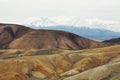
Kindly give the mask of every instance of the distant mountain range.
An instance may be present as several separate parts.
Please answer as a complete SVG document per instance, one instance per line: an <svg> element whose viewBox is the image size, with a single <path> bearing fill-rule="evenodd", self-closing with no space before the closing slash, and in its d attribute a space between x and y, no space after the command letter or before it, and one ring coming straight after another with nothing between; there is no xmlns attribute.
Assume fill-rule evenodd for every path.
<svg viewBox="0 0 120 80"><path fill-rule="evenodd" d="M30 26L29 24L30 27L40 29L46 29L50 30L48 29L53 30L59 30L71 32L84 37L94 40L100 41L107 40L115 38L119 38L120 36L120 32L116 32L103 29L92 28L84 27L80 27L66 26L48 26L44 27L38 26L40 27Z"/></svg>
<svg viewBox="0 0 120 80"><path fill-rule="evenodd" d="M119 21L113 21L105 20L93 19L89 19L83 20L77 17L76 18L74 17L70 17L60 16L62 17L43 18L31 18L27 20L23 23L24 25L35 29L43 29L58 30L66 31L71 32L84 37L94 40L103 41L103 40L107 40L115 38L119 38L120 36L119 25L120 25Z"/></svg>

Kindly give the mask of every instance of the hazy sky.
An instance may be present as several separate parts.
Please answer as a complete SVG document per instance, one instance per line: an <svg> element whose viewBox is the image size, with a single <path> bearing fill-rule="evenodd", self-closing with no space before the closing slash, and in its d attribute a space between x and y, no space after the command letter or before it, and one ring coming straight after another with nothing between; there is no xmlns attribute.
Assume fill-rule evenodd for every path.
<svg viewBox="0 0 120 80"><path fill-rule="evenodd" d="M18 22L26 19L30 17L43 17L60 16L77 16L81 18L81 19L90 18L95 18L109 20L120 20L120 0L0 0L0 22Z"/></svg>

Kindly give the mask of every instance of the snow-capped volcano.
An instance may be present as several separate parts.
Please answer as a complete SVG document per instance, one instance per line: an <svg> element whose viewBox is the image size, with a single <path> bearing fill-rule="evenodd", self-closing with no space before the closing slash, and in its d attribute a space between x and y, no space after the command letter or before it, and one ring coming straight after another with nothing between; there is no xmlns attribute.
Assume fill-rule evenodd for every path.
<svg viewBox="0 0 120 80"><path fill-rule="evenodd" d="M65 26L80 27L86 27L91 28L104 29L117 32L120 32L120 21L105 20L97 19L84 19L84 20L78 17L72 17L61 16L57 17L50 17L44 18L46 17L39 18L35 18L37 17L30 18L22 22L22 24L29 26L33 28L37 28L39 29L41 27L56 26Z"/></svg>

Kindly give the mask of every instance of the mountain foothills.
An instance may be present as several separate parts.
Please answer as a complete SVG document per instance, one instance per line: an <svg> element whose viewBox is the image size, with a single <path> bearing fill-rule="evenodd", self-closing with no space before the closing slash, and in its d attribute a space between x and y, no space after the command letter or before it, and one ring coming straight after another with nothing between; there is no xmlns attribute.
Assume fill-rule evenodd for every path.
<svg viewBox="0 0 120 80"><path fill-rule="evenodd" d="M54 30L38 30L29 28L21 25L11 24L0 24L0 80L120 80L120 50L119 39L115 40L114 39L109 41L109 40L101 42L94 41L77 35L72 33L62 31Z"/></svg>

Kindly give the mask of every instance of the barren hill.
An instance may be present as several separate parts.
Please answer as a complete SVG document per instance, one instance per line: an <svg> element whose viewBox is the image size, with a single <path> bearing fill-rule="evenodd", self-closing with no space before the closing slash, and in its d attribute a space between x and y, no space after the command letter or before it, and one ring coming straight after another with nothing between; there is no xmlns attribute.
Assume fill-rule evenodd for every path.
<svg viewBox="0 0 120 80"><path fill-rule="evenodd" d="M48 30L37 30L31 29L27 27L19 25L11 24L0 24L0 47L4 49L4 48L19 49L80 49L93 48L105 46L106 45L100 42L97 42L83 37L79 36L78 35L67 32L62 31Z"/></svg>

